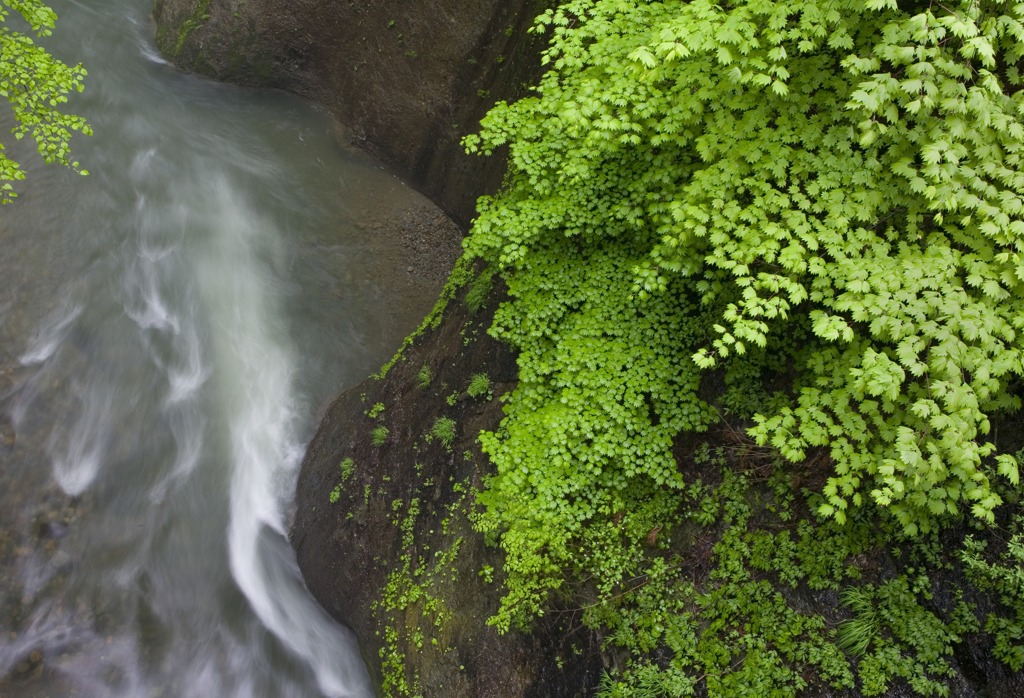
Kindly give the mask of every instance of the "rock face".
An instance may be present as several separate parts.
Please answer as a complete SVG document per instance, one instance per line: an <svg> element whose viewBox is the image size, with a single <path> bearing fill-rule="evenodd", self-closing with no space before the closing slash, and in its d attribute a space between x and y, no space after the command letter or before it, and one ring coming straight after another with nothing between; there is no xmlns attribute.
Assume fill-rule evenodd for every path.
<svg viewBox="0 0 1024 698"><path fill-rule="evenodd" d="M507 348L486 335L494 308L472 313L463 301L464 292L451 301L441 321L418 337L382 379L371 379L345 392L332 404L308 450L297 489L298 509L291 536L309 589L333 615L350 625L359 635L371 670L386 695L560 698L589 695L600 677L601 661L596 639L579 625L576 613L553 613L529 635L513 631L501 636L485 622L498 605L500 558L472 528L473 490L481 486L488 465L475 440L481 429L495 429L501 417L500 395L511 388L516 376L515 359Z"/></svg>
<svg viewBox="0 0 1024 698"><path fill-rule="evenodd" d="M477 196L498 186L504 167L498 158L476 159L463 154L458 141L464 134L475 131L478 121L495 100L519 96L539 71L538 44L525 32L540 9L528 0L383 0L375 3L350 0L154 0L158 48L184 68L238 84L278 87L308 97L329 109L348 130L348 137L436 202L463 227L472 217Z"/></svg>
<svg viewBox="0 0 1024 698"><path fill-rule="evenodd" d="M515 360L508 350L485 335L498 296L489 293L490 307L472 312L463 300L470 283L411 345L383 379L372 378L344 392L329 408L308 451L298 485L292 539L306 583L321 605L358 635L370 670L382 694L502 698L589 695L601 676L601 655L595 638L581 626L572 609L554 613L528 635L512 631L503 636L485 623L500 599L500 558L472 528L473 489L481 487L487 463L475 442L480 429L496 429L502 415L499 397L515 379ZM496 99L512 99L537 76L539 45L525 32L540 9L526 0L387 0L371 3L348 0L154 0L158 45L178 66L230 82L286 89L321 103L337 117L348 138L435 201L465 230L479 195L497 189L504 167L500 158L470 158L458 146ZM450 248L440 244L423 254L417 265L431 275L451 269ZM486 375L486 391L468 391L471 378ZM470 281L470 270L462 268L462 282Z"/></svg>

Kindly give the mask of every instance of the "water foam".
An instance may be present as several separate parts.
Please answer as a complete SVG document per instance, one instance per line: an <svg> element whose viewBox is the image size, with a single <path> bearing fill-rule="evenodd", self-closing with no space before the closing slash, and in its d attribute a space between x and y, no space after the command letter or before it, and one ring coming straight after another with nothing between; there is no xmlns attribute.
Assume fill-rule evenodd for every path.
<svg viewBox="0 0 1024 698"><path fill-rule="evenodd" d="M54 355L71 329L74 322L82 312L83 307L65 300L62 306L57 309L39 328L29 347L18 359L23 366L37 365L45 362Z"/></svg>
<svg viewBox="0 0 1024 698"><path fill-rule="evenodd" d="M263 623L290 650L306 660L314 670L319 688L330 697L369 695L368 680L351 635L332 621L307 593L287 541L284 500L292 490L302 451L296 435L297 421L292 384L295 361L272 291L274 282L260 256L273 253L275 230L259 218L224 178L209 187L215 196L216 230L200 260L200 283L212 323L218 327L214 337L218 386L230 415L232 460L228 541L231 571L236 582Z"/></svg>
<svg viewBox="0 0 1024 698"><path fill-rule="evenodd" d="M112 400L110 393L91 391L78 418L66 436L54 432L50 439L49 450L53 465L53 475L61 489L70 496L80 496L95 480L100 471L105 456L107 439L113 419Z"/></svg>

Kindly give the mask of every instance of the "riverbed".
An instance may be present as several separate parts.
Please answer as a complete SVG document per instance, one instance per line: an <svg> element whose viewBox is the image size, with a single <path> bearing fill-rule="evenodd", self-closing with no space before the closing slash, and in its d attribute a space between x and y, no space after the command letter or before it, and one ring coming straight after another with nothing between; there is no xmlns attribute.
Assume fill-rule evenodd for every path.
<svg viewBox="0 0 1024 698"><path fill-rule="evenodd" d="M135 0L59 1L57 31L44 45L68 62L83 62L89 71L85 90L69 107L89 120L96 135L75 137L72 150L90 176L42 165L23 142L10 149L29 172L16 201L0 210L0 544L0 696L366 696L371 692L355 638L331 620L304 591L287 538L295 476L306 443L332 395L357 382L384 362L429 308L458 247L454 226L427 201L357 151L344 146L344 132L324 111L285 94L226 86L179 72L154 51L148 4ZM437 260L423 273L422 256Z"/></svg>

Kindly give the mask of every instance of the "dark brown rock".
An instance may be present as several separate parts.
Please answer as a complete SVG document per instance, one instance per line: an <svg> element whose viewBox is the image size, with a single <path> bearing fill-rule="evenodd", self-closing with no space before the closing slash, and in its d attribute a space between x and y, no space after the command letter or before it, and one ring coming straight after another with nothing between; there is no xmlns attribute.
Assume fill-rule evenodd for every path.
<svg viewBox="0 0 1024 698"><path fill-rule="evenodd" d="M240 84L280 87L307 97L327 107L347 129L348 137L436 202L463 227L473 216L476 197L497 188L505 168L499 158L480 159L464 155L458 141L467 133L476 131L479 120L496 100L519 97L539 71L539 42L525 32L541 7L530 0L458 0L357 2L352 0L154 0L158 47L183 67Z"/></svg>
<svg viewBox="0 0 1024 698"><path fill-rule="evenodd" d="M497 610L501 592L498 578L488 582L485 566L500 576L500 555L474 531L467 515L473 505L473 489L480 487L490 468L475 439L482 429L496 429L501 418L501 394L511 389L516 376L515 358L507 347L485 335L493 314L484 310L474 317L458 299L450 304L442 324L419 337L383 379L371 379L343 393L330 407L306 455L297 489L298 509L291 536L308 588L335 615L359 634L374 677L379 683L387 672L387 626L398 635L392 646L404 655L404 677L426 696L465 697L567 697L589 695L600 677L601 661L595 638L580 625L575 613L551 613L528 635L513 630L502 636L485 622ZM419 586L424 597L390 611L381 605L390 581L394 590ZM470 397L465 391L472 375L485 372L491 381L491 396ZM455 439L448 448L431 432L438 419L454 420ZM380 426L388 430L384 442L375 446L372 432ZM343 481L339 464L351 458L352 475ZM452 562L437 566L438 557L458 548ZM417 502L410 526L405 525L412 500ZM431 374L425 387L420 375L425 365ZM337 485L338 500L331 504L329 494Z"/></svg>

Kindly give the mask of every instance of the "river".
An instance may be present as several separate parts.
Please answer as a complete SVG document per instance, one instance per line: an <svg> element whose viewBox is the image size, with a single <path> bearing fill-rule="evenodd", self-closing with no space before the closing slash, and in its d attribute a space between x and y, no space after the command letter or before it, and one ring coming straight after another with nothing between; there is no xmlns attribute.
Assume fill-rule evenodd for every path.
<svg viewBox="0 0 1024 698"><path fill-rule="evenodd" d="M317 108L278 92L235 88L180 73L157 56L146 0L57 1L58 27L45 45L68 62L83 62L91 74L70 108L88 118L96 135L73 139L74 156L92 173L87 177L40 164L22 143L11 150L29 170L18 200L0 210L0 619L0 697L127 696L370 696L367 677L353 637L324 614L303 588L287 538L293 488L304 445L331 395L359 380L384 360L433 301L387 261L403 258L385 232L390 222L428 210L430 204L361 155L339 145L338 127Z"/></svg>

